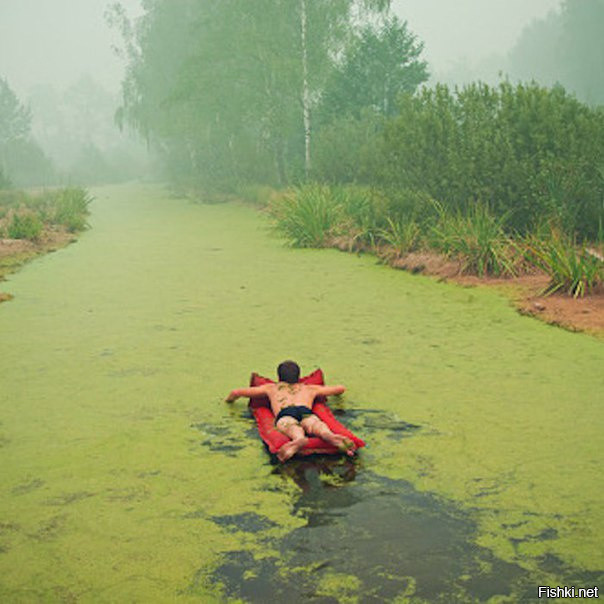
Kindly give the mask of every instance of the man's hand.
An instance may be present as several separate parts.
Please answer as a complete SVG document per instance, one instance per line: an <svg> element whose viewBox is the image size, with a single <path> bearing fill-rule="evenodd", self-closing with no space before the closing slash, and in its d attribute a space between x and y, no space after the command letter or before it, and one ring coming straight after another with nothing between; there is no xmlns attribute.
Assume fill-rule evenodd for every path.
<svg viewBox="0 0 604 604"><path fill-rule="evenodd" d="M267 385L263 385L261 386L251 387L239 389L232 390L228 396L225 400L227 402L232 402L241 397L253 397L258 396L267 395Z"/></svg>

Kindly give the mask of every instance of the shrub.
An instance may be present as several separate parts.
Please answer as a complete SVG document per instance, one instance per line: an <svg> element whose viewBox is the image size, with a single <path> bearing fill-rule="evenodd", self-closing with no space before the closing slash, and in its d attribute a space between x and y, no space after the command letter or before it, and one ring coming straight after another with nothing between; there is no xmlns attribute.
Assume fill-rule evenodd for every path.
<svg viewBox="0 0 604 604"><path fill-rule="evenodd" d="M21 205L25 204L27 200L27 195L23 191L14 189L8 189L6 190L0 190L0 207L9 208L17 208Z"/></svg>
<svg viewBox="0 0 604 604"><path fill-rule="evenodd" d="M41 233L43 225L40 219L35 214L31 213L20 214L14 213L7 229L8 237L14 239L25 239L33 241L37 240Z"/></svg>
<svg viewBox="0 0 604 604"><path fill-rule="evenodd" d="M370 182L373 177L373 161L375 157L375 148L381 133L384 119L374 111L366 109L359 118L348 115L344 115L329 125L325 125L319 129L314 141L313 162L313 174L318 180L331 183L356 183Z"/></svg>
<svg viewBox="0 0 604 604"><path fill-rule="evenodd" d="M535 84L513 86L504 81L497 88L478 83L453 91L443 84L401 98L399 115L384 124L382 138L375 147L372 162L375 171L367 182L389 190L393 188L421 190L440 200L451 211L463 211L478 200L486 201L495 217L507 215L506 228L525 233L545 216L557 215L583 238L595 238L599 218L603 217L604 179L601 162L604 151L604 111L580 103L558 86L548 90Z"/></svg>
<svg viewBox="0 0 604 604"><path fill-rule="evenodd" d="M10 189L12 186L12 181L4 171L1 165L0 167L0 190Z"/></svg>
<svg viewBox="0 0 604 604"><path fill-rule="evenodd" d="M386 224L387 206L387 199L382 193L371 188L357 185L348 185L346 186L334 186L330 189L337 202L341 215L341 220L335 230L337 235L347 238L351 249L355 247L366 248L373 248L379 235L380 229Z"/></svg>

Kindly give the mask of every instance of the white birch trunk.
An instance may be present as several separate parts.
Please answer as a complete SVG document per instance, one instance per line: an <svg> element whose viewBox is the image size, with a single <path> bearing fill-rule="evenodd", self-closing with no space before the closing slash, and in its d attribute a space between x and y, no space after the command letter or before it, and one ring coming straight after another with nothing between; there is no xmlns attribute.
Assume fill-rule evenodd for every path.
<svg viewBox="0 0 604 604"><path fill-rule="evenodd" d="M311 135L310 98L310 93L308 79L307 35L307 23L306 0L300 0L301 20L301 36L302 58L303 82L302 100L303 108L304 139L305 143L305 174L308 179L311 169L311 155L310 151Z"/></svg>

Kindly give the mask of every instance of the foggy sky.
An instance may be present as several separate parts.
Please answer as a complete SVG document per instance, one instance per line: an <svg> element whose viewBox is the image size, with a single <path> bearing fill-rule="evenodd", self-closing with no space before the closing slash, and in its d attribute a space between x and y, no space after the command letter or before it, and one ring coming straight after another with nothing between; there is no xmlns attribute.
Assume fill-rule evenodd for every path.
<svg viewBox="0 0 604 604"><path fill-rule="evenodd" d="M411 30L425 43L424 58L429 62L433 72L438 73L444 72L456 64L467 59L469 63L476 64L489 58L493 55L505 56L514 45L524 27L536 18L542 18L561 4L561 0L393 0L393 9L402 18L408 21Z"/></svg>
<svg viewBox="0 0 604 604"><path fill-rule="evenodd" d="M109 0L0 0L0 76L7 78L11 87L22 96L35 84L44 83L63 89L87 72L110 91L117 91L123 72L123 65L111 50L111 45L118 41L117 34L109 30L102 16ZM560 0L394 0L393 7L396 13L409 22L410 27L425 43L425 58L429 61L432 72L439 75L458 62L468 59L473 64L493 54L504 55L512 48L523 27L536 17L542 17L560 4ZM140 14L140 0L121 0L131 15Z"/></svg>
<svg viewBox="0 0 604 604"><path fill-rule="evenodd" d="M66 88L86 72L110 91L117 91L123 72L123 65L111 49L112 44L119 42L119 36L108 28L103 15L110 0L0 0L0 77L7 78L10 86L19 94L23 94L36 84L51 84L60 89ZM139 0L120 0L131 15L141 13Z"/></svg>

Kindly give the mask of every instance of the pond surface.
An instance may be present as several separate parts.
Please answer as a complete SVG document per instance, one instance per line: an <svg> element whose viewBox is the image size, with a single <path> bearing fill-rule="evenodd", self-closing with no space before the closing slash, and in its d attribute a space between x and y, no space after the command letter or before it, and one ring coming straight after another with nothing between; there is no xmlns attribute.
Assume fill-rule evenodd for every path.
<svg viewBox="0 0 604 604"><path fill-rule="evenodd" d="M239 204L194 205L155 187L98 188L89 230L76 244L31 263L2 286L16 298L0 306L0 602L283 602L513 602L535 600L537 585L603 586L604 562L603 449L604 345L590 336L569 333L516 314L505 299L492 292L449 285L379 266L374 259L327 250L291 250L269 231L263 214ZM356 460L317 458L276 465L258 440L244 400L228 406L222 400L231 388L247 385L251 371L272 376L279 361L297 359L305 373L322 366L328 382L347 384L347 395L331 404L339 418L369 443Z"/></svg>

